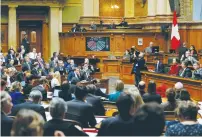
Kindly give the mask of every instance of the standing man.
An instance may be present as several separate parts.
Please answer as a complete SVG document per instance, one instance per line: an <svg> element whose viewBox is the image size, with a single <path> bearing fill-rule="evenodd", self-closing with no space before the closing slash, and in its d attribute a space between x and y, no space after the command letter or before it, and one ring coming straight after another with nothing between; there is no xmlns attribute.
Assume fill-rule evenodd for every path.
<svg viewBox="0 0 202 137"><path fill-rule="evenodd" d="M150 42L149 46L147 48L146 46L145 53L150 54L152 53L153 42Z"/></svg>
<svg viewBox="0 0 202 137"><path fill-rule="evenodd" d="M182 55L184 55L187 50L188 52L188 49L186 43L184 41L183 45L179 48L179 61L181 59Z"/></svg>
<svg viewBox="0 0 202 137"><path fill-rule="evenodd" d="M137 58L135 52L131 60L132 63L133 61L133 65L132 72L130 73L135 74L135 85L138 86L138 85L141 80L141 71L145 69L145 63L144 54L141 52Z"/></svg>
<svg viewBox="0 0 202 137"><path fill-rule="evenodd" d="M23 39L22 42L23 47L24 45L25 50L25 54L28 53L29 53L30 47L30 43L27 37L27 34L25 34Z"/></svg>

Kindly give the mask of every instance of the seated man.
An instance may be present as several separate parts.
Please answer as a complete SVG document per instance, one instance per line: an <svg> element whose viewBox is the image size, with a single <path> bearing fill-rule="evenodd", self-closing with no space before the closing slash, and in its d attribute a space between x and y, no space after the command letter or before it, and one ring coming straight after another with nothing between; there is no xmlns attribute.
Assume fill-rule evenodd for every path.
<svg viewBox="0 0 202 137"><path fill-rule="evenodd" d="M100 97L96 96L95 93L97 90L96 86L92 84L86 86L88 93L86 99L87 102L93 106L93 110L95 115L105 116L103 115L105 115L105 109L101 100Z"/></svg>
<svg viewBox="0 0 202 137"><path fill-rule="evenodd" d="M66 70L64 66L64 64L62 60L59 60L58 62L58 66L56 67L55 68L54 72L59 71L61 75L65 75L66 74Z"/></svg>
<svg viewBox="0 0 202 137"><path fill-rule="evenodd" d="M202 80L202 68L200 68L200 64L198 62L193 64L194 69L193 73L192 78L196 80Z"/></svg>
<svg viewBox="0 0 202 137"><path fill-rule="evenodd" d="M74 68L74 70L69 73L67 79L69 81L73 80L72 79L73 77L74 79L74 77L78 79L78 81L82 80L82 76L81 76L79 68Z"/></svg>
<svg viewBox="0 0 202 137"><path fill-rule="evenodd" d="M91 22L90 29L93 30L97 30L97 28L96 24L93 23L95 22Z"/></svg>
<svg viewBox="0 0 202 137"><path fill-rule="evenodd" d="M42 115L45 121L46 121L46 118L45 111L44 107L39 104L41 104L42 96L41 92L37 90L33 90L33 92L32 90L29 96L29 100L27 102L19 104L13 107L12 110L11 114L12 116L16 116L18 112L22 109L30 109L35 111Z"/></svg>
<svg viewBox="0 0 202 137"><path fill-rule="evenodd" d="M73 27L71 28L71 32L79 32L79 28L77 24L73 24Z"/></svg>
<svg viewBox="0 0 202 137"><path fill-rule="evenodd" d="M148 47L146 47L145 52L145 53L150 54L152 53L152 50L153 42L150 42Z"/></svg>
<svg viewBox="0 0 202 137"><path fill-rule="evenodd" d="M63 132L66 136L87 136L86 134L78 129L71 123L67 121L63 120L66 112L67 111L67 107L66 103L63 99L56 97L55 98L54 97L50 103L50 114L52 117L52 119L44 124L44 136L54 136L54 132L58 130Z"/></svg>
<svg viewBox="0 0 202 137"><path fill-rule="evenodd" d="M164 65L163 64L158 57L156 57L154 58L155 64L155 70L149 70L150 72L163 73L164 73Z"/></svg>
<svg viewBox="0 0 202 137"><path fill-rule="evenodd" d="M90 124L90 127L94 127L96 123L96 121L93 112L93 107L89 103L85 102L85 99L87 95L87 92L85 88L83 87L79 87L77 86L75 91L75 95L76 99L71 101L68 101L67 104L68 109L66 114L66 118L80 122L83 128L88 128Z"/></svg>
<svg viewBox="0 0 202 137"><path fill-rule="evenodd" d="M185 78L191 78L192 77L192 73L190 69L189 67L188 69L188 62L187 61L183 61L181 64L182 69L179 71L179 76Z"/></svg>
<svg viewBox="0 0 202 137"><path fill-rule="evenodd" d="M133 117L130 113L133 107L134 101L131 95L127 93L123 92L118 99L116 103L117 108L118 108L119 113L120 114L114 117L109 118L103 121L102 120L101 126L98 132L98 136L131 136L134 134L133 121Z"/></svg>
<svg viewBox="0 0 202 137"><path fill-rule="evenodd" d="M122 18L121 23L117 26L126 27L128 26L128 22L125 21L125 18Z"/></svg>

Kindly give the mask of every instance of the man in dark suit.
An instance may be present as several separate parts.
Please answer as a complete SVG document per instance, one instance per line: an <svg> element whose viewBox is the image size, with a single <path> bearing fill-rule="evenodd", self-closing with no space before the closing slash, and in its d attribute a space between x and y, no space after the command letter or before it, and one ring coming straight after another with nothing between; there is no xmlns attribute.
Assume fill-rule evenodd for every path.
<svg viewBox="0 0 202 137"><path fill-rule="evenodd" d="M39 69L39 65L38 62L34 62L33 67L32 71L31 69L31 73L33 76L37 76L40 77L41 75L41 73L37 70Z"/></svg>
<svg viewBox="0 0 202 137"><path fill-rule="evenodd" d="M12 106L13 106L11 97L10 96L6 91L2 91L0 95L1 95L1 136L10 136L10 134L13 122L13 119L12 119L7 116L11 111Z"/></svg>
<svg viewBox="0 0 202 137"><path fill-rule="evenodd" d="M74 77L78 79L80 81L82 77L81 76L79 68L74 68L74 70L69 73L68 76L67 80L70 81L73 79L71 78L75 78Z"/></svg>
<svg viewBox="0 0 202 137"><path fill-rule="evenodd" d="M191 78L192 76L192 71L191 71L189 67L188 69L188 62L184 61L183 61L181 64L182 69L179 71L179 76L185 78Z"/></svg>
<svg viewBox="0 0 202 137"><path fill-rule="evenodd" d="M95 85L91 84L86 86L88 93L86 97L86 101L93 106L94 113L95 115L104 116L105 114L105 109L100 98L101 97L95 96L95 93L97 89Z"/></svg>
<svg viewBox="0 0 202 137"><path fill-rule="evenodd" d="M134 131L133 126L133 117L130 113L132 107L134 103L134 101L130 94L123 92L118 99L116 103L117 109L118 107L119 115L107 119L102 121L101 126L98 132L98 136L132 136Z"/></svg>
<svg viewBox="0 0 202 137"><path fill-rule="evenodd" d="M31 71L32 68L31 63L31 62L28 56L25 56L25 60L23 64L22 65L22 69L23 73L25 71Z"/></svg>
<svg viewBox="0 0 202 137"><path fill-rule="evenodd" d="M127 27L128 26L128 22L125 21L125 18L122 18L122 20L120 24L117 26Z"/></svg>
<svg viewBox="0 0 202 137"><path fill-rule="evenodd" d="M58 66L56 67L54 71L57 72L55 71L59 71L61 75L65 75L66 73L66 69L65 68L62 60L59 60L58 62Z"/></svg>
<svg viewBox="0 0 202 137"><path fill-rule="evenodd" d="M55 98L54 97L50 103L50 114L52 117L52 119L45 123L44 126L44 136L54 136L54 132L57 130L62 131L65 135L66 136L87 136L87 134L80 130L76 128L74 124L71 123L71 122L64 119L65 114L68 108L67 107L66 103L63 99L56 97Z"/></svg>
<svg viewBox="0 0 202 137"><path fill-rule="evenodd" d="M17 105L12 108L11 116L12 114L12 116L16 116L18 112L22 109L30 109L35 111L42 115L42 116L46 122L46 118L45 111L44 107L39 104L41 104L42 96L41 92L38 90L34 90L32 91L31 92L29 96L29 100L27 102L20 104Z"/></svg>
<svg viewBox="0 0 202 137"><path fill-rule="evenodd" d="M186 43L184 41L183 45L179 48L179 60L181 60L182 55L185 54L186 50L187 52L188 50Z"/></svg>
<svg viewBox="0 0 202 137"><path fill-rule="evenodd" d="M73 27L71 28L71 32L79 32L80 29L79 28L77 24L73 24Z"/></svg>
<svg viewBox="0 0 202 137"><path fill-rule="evenodd" d="M154 58L155 62L155 68L154 72L159 73L164 73L164 65L163 64L158 57L156 57Z"/></svg>
<svg viewBox="0 0 202 137"><path fill-rule="evenodd" d="M40 78L39 81L38 85L32 88L31 91L36 90L40 91L42 95L42 99L45 100L47 100L47 92L45 88L46 79L42 78Z"/></svg>
<svg viewBox="0 0 202 137"><path fill-rule="evenodd" d="M25 50L25 54L30 52L30 45L29 41L27 37L27 34L25 34L23 39L22 42L23 47L24 45Z"/></svg>
<svg viewBox="0 0 202 137"><path fill-rule="evenodd" d="M130 73L135 74L135 85L138 86L138 85L141 80L141 71L145 69L145 63L144 54L142 53L139 54L139 57L136 57L135 51L131 60L133 63L133 65L132 72Z"/></svg>
<svg viewBox="0 0 202 137"><path fill-rule="evenodd" d="M85 102L85 99L87 95L87 92L84 87L79 87L77 86L75 91L75 95L76 99L71 101L68 101L67 104L68 109L66 114L66 118L69 119L74 120L80 123L83 128L88 128L90 124L90 127L94 127L96 125L96 121L93 112L93 107L89 103Z"/></svg>

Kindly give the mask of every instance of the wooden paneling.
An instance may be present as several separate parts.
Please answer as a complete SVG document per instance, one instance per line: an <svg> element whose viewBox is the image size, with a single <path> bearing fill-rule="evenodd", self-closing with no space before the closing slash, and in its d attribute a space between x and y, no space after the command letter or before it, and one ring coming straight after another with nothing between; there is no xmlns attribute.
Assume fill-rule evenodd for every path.
<svg viewBox="0 0 202 137"><path fill-rule="evenodd" d="M73 24L62 24L62 32L67 32L71 31L71 29L73 26Z"/></svg>
<svg viewBox="0 0 202 137"><path fill-rule="evenodd" d="M103 61L104 67L104 71L103 76L119 76L120 70L120 61L118 60L112 60L104 59Z"/></svg>
<svg viewBox="0 0 202 137"><path fill-rule="evenodd" d="M8 50L8 25L7 24L3 25L5 24L1 24L1 48L3 53L7 52Z"/></svg>
<svg viewBox="0 0 202 137"><path fill-rule="evenodd" d="M109 17L124 17L124 0L99 0L99 14L100 16ZM110 7L112 6L115 5L119 6L119 8L118 9L114 9Z"/></svg>
<svg viewBox="0 0 202 137"><path fill-rule="evenodd" d="M61 52L65 54L66 55L79 56L94 55L102 57L106 57L111 54L117 56L123 56L124 53L126 49L130 49L132 46L136 46L136 48L140 51L144 51L144 49L148 46L151 41L155 43L153 44L156 45L160 46L160 50L165 51L165 49L167 49L166 41L164 39L160 34L154 35L153 33L147 34L142 33L140 34L125 34L119 33L121 34L100 33L92 33L88 32L90 33L73 34L69 35L71 33L64 33L60 35L60 40ZM110 51L103 51L97 52L99 51L86 51L85 41L85 37L87 37L88 36L96 36L103 37L101 36L110 37ZM139 46L138 45L138 38L142 38L143 40L143 45Z"/></svg>
<svg viewBox="0 0 202 137"><path fill-rule="evenodd" d="M182 30L183 29L179 30L181 39L182 42L186 42L188 47L191 47L189 46L194 45L197 50L198 50L202 49L202 29L184 29Z"/></svg>
<svg viewBox="0 0 202 137"><path fill-rule="evenodd" d="M49 39L49 30L48 23L47 25L44 21L43 23L42 30L42 51L44 60L47 61L49 60L51 55L50 54Z"/></svg>
<svg viewBox="0 0 202 137"><path fill-rule="evenodd" d="M134 7L135 11L134 10L135 17L147 16L148 10L148 4L147 0L144 6L142 4L142 0L136 0L135 3Z"/></svg>

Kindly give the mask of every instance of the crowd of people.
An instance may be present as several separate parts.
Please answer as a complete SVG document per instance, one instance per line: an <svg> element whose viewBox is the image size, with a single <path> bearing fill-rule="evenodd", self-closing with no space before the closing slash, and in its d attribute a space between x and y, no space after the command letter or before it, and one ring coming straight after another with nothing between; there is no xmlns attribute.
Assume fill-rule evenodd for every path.
<svg viewBox="0 0 202 137"><path fill-rule="evenodd" d="M98 130L98 136L160 136L164 132L169 136L194 135L192 136L202 135L202 125L197 122L197 115L199 107L191 99L189 92L184 88L182 83L178 82L174 87L166 90L167 101L163 102L161 97L157 92L156 82L150 81L147 86L144 81L141 81L141 75L139 71L147 69L145 63L144 54L133 48L125 53L130 53L129 58L134 64L132 72L136 74L136 86L129 88L125 88L123 81L117 80L115 84L115 91L108 94L102 92L99 86L99 82L93 79L91 75L95 70L94 66L90 64L89 59L85 59L82 65L78 66L72 59L68 58L65 59L55 51L47 64L43 59L40 52L39 54L34 47L31 52L22 45L17 51L9 48L7 56L0 54L1 90L1 126L1 135L6 136L53 136L58 133L68 136L88 136L81 128L93 128L97 125L96 116L105 116L105 109L103 104L103 100L115 102L118 112L116 116L108 118L102 121L100 128ZM186 61L182 61L182 69L178 72L180 77L189 77L193 75L195 79L201 79L201 71L198 62L193 64L194 72L190 72ZM164 111L175 111L178 120L169 122L165 120ZM50 99L49 110L52 120L47 120L45 107L41 103ZM157 57L155 72L163 73L163 65ZM81 84L82 80L91 81L93 82L85 86ZM171 69L176 67L176 60L174 60ZM15 67L21 66L20 70ZM172 70L172 72L178 73L177 71Z"/></svg>
<svg viewBox="0 0 202 137"><path fill-rule="evenodd" d="M197 52L193 44L189 49L186 47L186 43L183 43L183 46L179 48L179 58L173 58L173 60L171 64L170 65L168 63L167 68L169 65L169 68L168 72L165 72L166 64L163 64L161 60L158 56L154 57L154 70L150 69L147 71L158 73L166 73L173 76L178 76L184 78L191 78L197 80L202 80L202 69L200 64L198 60L198 57ZM146 62L144 58L144 55L147 54L151 54L152 52L153 42L150 42L149 46L146 48L144 52L141 52L137 50L135 46L134 46L129 50L127 49L124 54L123 57L123 59L128 60L130 60L131 63L133 63L133 67L131 73L134 74L135 74L135 85L137 86L138 84L141 80L141 74L140 72L144 70L147 70Z"/></svg>
<svg viewBox="0 0 202 137"><path fill-rule="evenodd" d="M138 87L124 88L124 84L121 80L117 80L116 85L116 90L115 92L105 96L105 98L109 98L109 100L114 101L118 110L117 116L107 118L103 120L97 134L100 136L161 136L164 132L166 136L202 136L202 125L197 122L197 117L198 111L202 106L198 106L191 98L189 92L184 88L182 83L179 82L175 84L173 88L167 88L166 93L167 101L162 103L162 99L160 95L156 93L156 84L154 81L150 81L148 85L148 91L146 92L146 86L144 81L139 82ZM61 96L53 97L49 105L49 111L52 118L47 121L45 112L45 108L41 106L41 102L43 99L43 93L39 90L35 89L30 92L26 102L16 104L12 103L17 99L11 96L10 92L5 91L1 91L1 125L1 135L7 136L11 135L14 136L54 136L56 132L60 131L62 133L66 136L89 136L81 128L94 128L96 125L96 115L101 116L105 116L105 110L101 98L98 94L99 87L96 87L96 84L91 84L84 86L76 84L74 90L70 91L74 97L67 101ZM177 119L173 121L165 121L165 111L174 111ZM70 89L67 82L65 87ZM65 95L67 98L68 94Z"/></svg>

